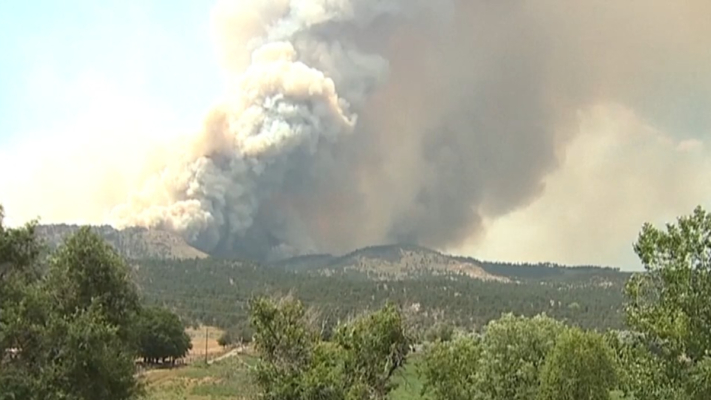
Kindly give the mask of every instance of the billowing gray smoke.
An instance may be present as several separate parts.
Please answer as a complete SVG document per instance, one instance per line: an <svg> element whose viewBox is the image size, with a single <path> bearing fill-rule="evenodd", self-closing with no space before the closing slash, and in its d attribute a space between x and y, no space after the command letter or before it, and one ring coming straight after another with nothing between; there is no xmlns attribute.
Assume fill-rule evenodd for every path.
<svg viewBox="0 0 711 400"><path fill-rule="evenodd" d="M452 246L480 232L483 219L504 215L530 202L544 190L543 178L556 167L567 142L576 132L576 111L603 101L627 102L645 112L646 89L653 82L672 82L673 71L686 68L684 61L657 65L661 53L694 62L699 49L684 36L661 43L659 30L669 13L682 12L701 16L709 8L705 2L630 2L547 0L537 2L469 0L239 0L222 3L215 9L223 60L235 77L231 100L207 116L204 129L160 172L112 213L118 224L156 227L179 232L202 249L215 253L239 253L258 258L324 251L338 252L369 244L388 242L415 242L435 247ZM701 37L700 22L686 27L692 37ZM651 52L648 43L660 44Z"/></svg>

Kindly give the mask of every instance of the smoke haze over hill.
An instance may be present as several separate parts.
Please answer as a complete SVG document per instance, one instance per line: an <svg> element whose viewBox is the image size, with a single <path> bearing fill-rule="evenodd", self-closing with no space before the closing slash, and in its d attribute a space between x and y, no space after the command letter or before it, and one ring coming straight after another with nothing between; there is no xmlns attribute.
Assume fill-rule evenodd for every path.
<svg viewBox="0 0 711 400"><path fill-rule="evenodd" d="M517 229L509 218L547 195L546 187L553 187L556 198L545 203L558 209L570 206L564 199L586 187L587 176L574 173L589 167L586 156L604 161L606 174L587 189L611 194L631 177L656 189L615 196L621 215L643 196L674 186L673 212L703 202L708 191L690 190L710 177L695 172L709 159L702 137L711 128L711 26L704 17L711 15L711 3L703 0L675 1L590 1L544 0L538 2L463 0L239 0L218 2L212 15L219 60L226 71L228 100L210 111L201 130L173 147L178 150L153 159L151 170L112 202L109 221L116 225L152 227L178 232L203 251L219 253L237 252L259 258L276 258L308 252L342 252L376 243L417 243L441 249L503 248L506 232L487 238L486 229L505 219L507 228ZM657 129L648 139L662 144L636 158L633 169L623 163L636 150L626 135L642 126ZM619 117L637 123L619 134L585 132L582 121ZM687 152L674 153L690 143L700 156L667 174L647 175L650 167L686 157ZM605 232L599 207L577 207L586 230ZM669 202L646 206L628 225L639 228L639 222L669 211ZM543 229L548 243L563 243L577 224L567 221L563 235ZM580 138L599 144L598 135L608 143L586 154ZM562 174L565 187L549 180ZM518 220L532 223L531 215Z"/></svg>

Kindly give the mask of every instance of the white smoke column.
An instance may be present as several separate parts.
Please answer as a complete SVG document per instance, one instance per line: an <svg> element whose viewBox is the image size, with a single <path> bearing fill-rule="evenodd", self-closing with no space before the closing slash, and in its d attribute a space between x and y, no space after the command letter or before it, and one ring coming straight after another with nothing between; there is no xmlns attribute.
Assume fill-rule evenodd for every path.
<svg viewBox="0 0 711 400"><path fill-rule="evenodd" d="M283 190L288 174L297 169L303 173L290 176L296 179L307 179L309 164L319 161L328 146L353 131L357 116L350 110L351 102L361 103L387 71L387 62L379 56L362 53L349 43L336 41L332 35L318 35L318 29L331 29L331 23L367 28L377 17L398 14L400 1L352 1L258 0L224 3L216 9L236 19L221 21L226 32L226 59L232 68L239 69L245 64L244 49L251 50L248 66L237 79L233 100L210 115L202 132L157 176L150 177L141 191L133 193L128 203L115 208L112 214L115 225L159 228L178 232L205 250L212 251L222 243L229 248L252 227L260 207ZM315 250L308 237L301 232L290 236L300 241L298 251ZM275 245L291 245L289 238L279 238ZM339 96L334 80L338 81L345 95ZM283 215L288 226L298 223Z"/></svg>

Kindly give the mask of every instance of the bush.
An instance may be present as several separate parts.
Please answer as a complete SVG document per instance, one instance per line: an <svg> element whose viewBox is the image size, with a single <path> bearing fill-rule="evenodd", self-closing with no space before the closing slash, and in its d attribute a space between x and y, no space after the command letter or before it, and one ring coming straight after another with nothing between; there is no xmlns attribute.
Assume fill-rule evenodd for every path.
<svg viewBox="0 0 711 400"><path fill-rule="evenodd" d="M425 340L429 342L435 342L439 341L443 342L447 342L451 341L454 335L455 329L451 324L445 323L438 323L430 328L425 335Z"/></svg>

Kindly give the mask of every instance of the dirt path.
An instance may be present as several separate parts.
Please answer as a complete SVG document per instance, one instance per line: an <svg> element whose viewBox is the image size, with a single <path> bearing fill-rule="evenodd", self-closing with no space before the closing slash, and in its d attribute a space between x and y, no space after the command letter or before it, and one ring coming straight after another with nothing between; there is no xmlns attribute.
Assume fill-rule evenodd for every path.
<svg viewBox="0 0 711 400"><path fill-rule="evenodd" d="M220 356L215 358L208 361L208 365L214 363L214 362L218 362L227 358L236 356L243 352L246 349L242 346L239 346Z"/></svg>

